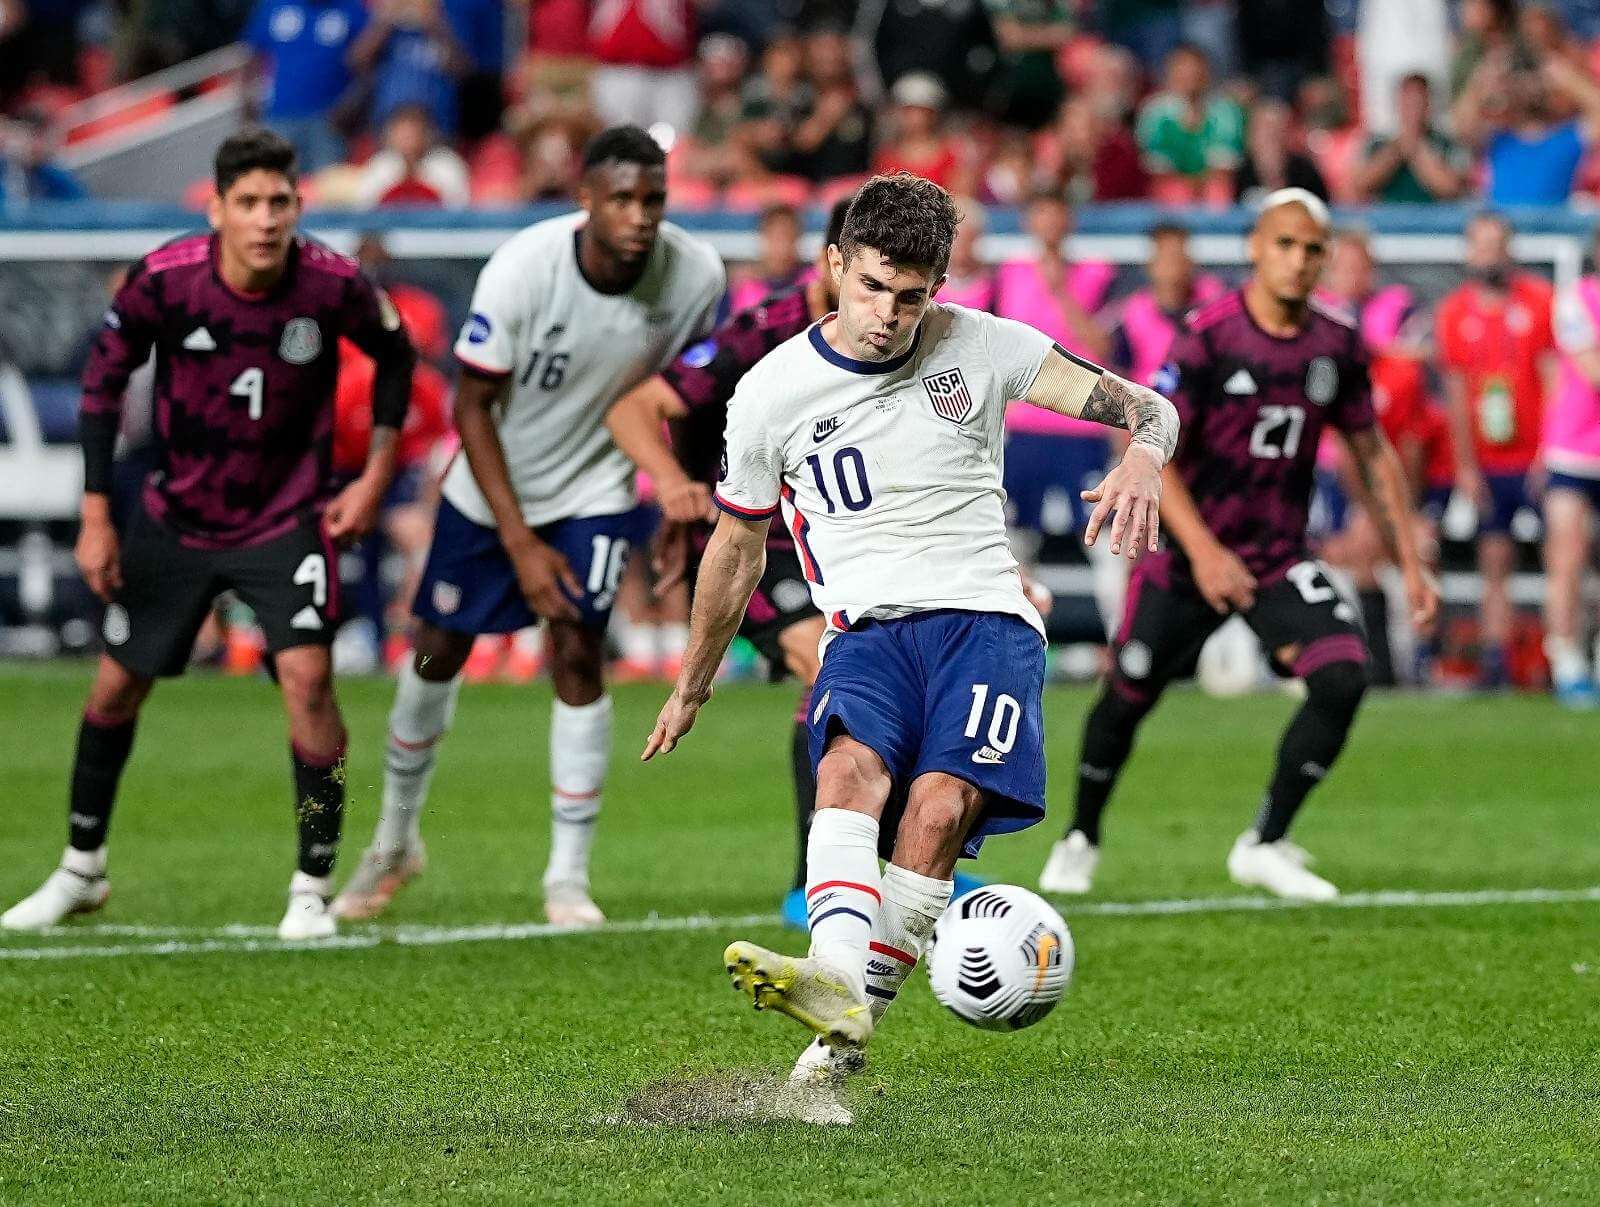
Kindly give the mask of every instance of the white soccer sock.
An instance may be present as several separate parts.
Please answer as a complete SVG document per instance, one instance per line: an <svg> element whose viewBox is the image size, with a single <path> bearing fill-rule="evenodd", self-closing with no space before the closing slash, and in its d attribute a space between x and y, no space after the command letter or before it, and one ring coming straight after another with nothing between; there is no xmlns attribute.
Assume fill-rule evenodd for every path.
<svg viewBox="0 0 1600 1207"><path fill-rule="evenodd" d="M1571 639L1548 635L1544 639L1544 650L1551 669L1552 678L1559 683L1586 678L1590 671L1579 643Z"/></svg>
<svg viewBox="0 0 1600 1207"><path fill-rule="evenodd" d="M879 821L864 814L838 808L818 809L812 821L807 847L807 874L806 895L811 938L810 955L828 962L849 978L857 993L865 995L868 944L877 925L883 900L877 851Z"/></svg>
<svg viewBox="0 0 1600 1207"><path fill-rule="evenodd" d="M866 967L866 986L873 1020L876 1024L894 1001L903 984L917 963L931 935L936 922L949 904L954 888L954 880L939 880L910 871L890 863L882 875L882 904L877 925L873 927Z"/></svg>
<svg viewBox="0 0 1600 1207"><path fill-rule="evenodd" d="M103 844L94 851L84 851L68 846L65 850L60 866L78 875L92 879L105 875L107 860L106 856L107 846Z"/></svg>
<svg viewBox="0 0 1600 1207"><path fill-rule="evenodd" d="M655 625L627 620L615 626L619 646L624 659L646 665L654 665L658 656L657 630Z"/></svg>
<svg viewBox="0 0 1600 1207"><path fill-rule="evenodd" d="M687 648L689 637L689 625L677 622L669 622L659 626L657 631L659 652L663 658L682 658Z"/></svg>
<svg viewBox="0 0 1600 1207"><path fill-rule="evenodd" d="M417 674L412 658L403 662L389 719L382 810L375 838L376 848L389 852L406 849L418 842L420 812L426 798L440 740L451 722L460 686L460 676L446 682L427 681Z"/></svg>
<svg viewBox="0 0 1600 1207"><path fill-rule="evenodd" d="M576 706L554 700L550 736L550 761L552 785L552 835L550 857L543 880L546 887L559 882L575 882L587 885L590 854L612 742L612 700L606 694L588 705Z"/></svg>

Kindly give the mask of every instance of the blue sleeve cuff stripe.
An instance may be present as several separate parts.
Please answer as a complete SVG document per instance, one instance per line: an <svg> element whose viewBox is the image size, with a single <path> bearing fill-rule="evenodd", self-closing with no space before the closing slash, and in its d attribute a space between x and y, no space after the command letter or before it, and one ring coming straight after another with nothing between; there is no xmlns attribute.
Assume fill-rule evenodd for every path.
<svg viewBox="0 0 1600 1207"><path fill-rule="evenodd" d="M775 515L779 509L777 504L765 509L753 509L744 507L728 502L718 494L713 493L713 502L720 509L741 519L752 520L768 519Z"/></svg>

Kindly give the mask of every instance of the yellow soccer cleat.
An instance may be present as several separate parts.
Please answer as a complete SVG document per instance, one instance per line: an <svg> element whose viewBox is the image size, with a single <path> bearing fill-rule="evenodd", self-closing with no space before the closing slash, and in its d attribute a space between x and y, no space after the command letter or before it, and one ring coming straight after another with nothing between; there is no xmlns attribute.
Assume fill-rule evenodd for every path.
<svg viewBox="0 0 1600 1207"><path fill-rule="evenodd" d="M735 989L749 996L757 1010L772 1008L786 1014L818 1035L829 1048L862 1047L872 1032L871 1014L863 993L855 989L831 964L809 957L789 957L744 941L736 941L725 950L724 959Z"/></svg>

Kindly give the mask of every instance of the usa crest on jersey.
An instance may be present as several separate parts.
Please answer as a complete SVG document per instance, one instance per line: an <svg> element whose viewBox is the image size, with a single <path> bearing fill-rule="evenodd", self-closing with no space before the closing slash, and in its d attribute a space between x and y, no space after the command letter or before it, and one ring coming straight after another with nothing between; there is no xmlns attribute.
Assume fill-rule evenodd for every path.
<svg viewBox="0 0 1600 1207"><path fill-rule="evenodd" d="M935 413L940 417L957 424L962 423L972 410L973 400L960 368L957 367L922 379Z"/></svg>

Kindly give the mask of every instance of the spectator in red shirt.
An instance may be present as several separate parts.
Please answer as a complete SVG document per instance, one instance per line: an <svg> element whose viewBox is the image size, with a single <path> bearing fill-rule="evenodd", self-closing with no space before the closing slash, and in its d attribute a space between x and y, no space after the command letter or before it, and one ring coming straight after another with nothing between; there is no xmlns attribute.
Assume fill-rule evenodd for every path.
<svg viewBox="0 0 1600 1207"><path fill-rule="evenodd" d="M885 174L906 171L927 179L947 189L951 189L959 164L954 142L943 130L942 123L946 94L944 87L935 76L924 72L906 74L895 82L890 94L894 108L891 133L873 159L873 172Z"/></svg>
<svg viewBox="0 0 1600 1207"><path fill-rule="evenodd" d="M1039 136L1034 146L1040 173L1073 204L1144 199L1148 195L1150 179L1142 164L1138 148L1128 128L1100 112L1087 96L1074 96L1063 103L1053 125Z"/></svg>
<svg viewBox="0 0 1600 1207"><path fill-rule="evenodd" d="M1509 250L1513 231L1507 219L1495 214L1479 214L1466 227L1468 281L1444 299L1436 317L1436 338L1450 414L1457 468L1456 489L1478 507L1478 565L1483 578L1481 684L1487 687L1504 686L1512 617L1508 586L1515 556L1512 534L1513 519L1531 504L1527 479L1538 455L1544 400L1543 378L1555 350L1551 324L1552 288L1542 278L1516 269Z"/></svg>
<svg viewBox="0 0 1600 1207"><path fill-rule="evenodd" d="M634 124L647 129L661 123L679 134L689 129L699 108L698 80L693 60L697 41L696 4L691 0L595 0L589 28L592 50L598 63L591 81L592 104L604 125Z"/></svg>
<svg viewBox="0 0 1600 1207"><path fill-rule="evenodd" d="M470 204L471 192L468 169L461 157L441 140L427 108L417 103L399 108L386 120L383 131L383 148L371 157L362 170L357 191L359 203L366 208L402 205L460 209Z"/></svg>

